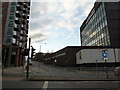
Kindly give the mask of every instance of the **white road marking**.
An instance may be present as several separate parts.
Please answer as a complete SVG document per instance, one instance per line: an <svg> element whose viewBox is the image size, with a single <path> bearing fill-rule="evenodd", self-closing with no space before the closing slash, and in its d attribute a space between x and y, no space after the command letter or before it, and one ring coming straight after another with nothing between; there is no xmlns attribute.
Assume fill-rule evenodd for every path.
<svg viewBox="0 0 120 90"><path fill-rule="evenodd" d="M47 90L48 86L48 81L45 81L44 85L43 86L42 90Z"/></svg>

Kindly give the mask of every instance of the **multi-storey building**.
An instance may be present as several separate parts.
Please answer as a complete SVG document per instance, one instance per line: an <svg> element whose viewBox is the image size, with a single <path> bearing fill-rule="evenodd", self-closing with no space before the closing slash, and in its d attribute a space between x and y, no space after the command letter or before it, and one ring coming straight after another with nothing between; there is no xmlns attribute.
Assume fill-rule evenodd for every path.
<svg viewBox="0 0 120 90"><path fill-rule="evenodd" d="M17 66L21 66L23 64L24 56L21 55L21 52L25 49L27 48L28 26L29 22L30 6L30 2L2 2L2 16L3 14L2 20L3 42L3 54L2 56L3 60L3 64L6 66L10 66L12 65Z"/></svg>
<svg viewBox="0 0 120 90"><path fill-rule="evenodd" d="M2 62L2 3L0 1L0 65Z"/></svg>
<svg viewBox="0 0 120 90"><path fill-rule="evenodd" d="M88 16L84 21L80 28L81 40L81 45L84 46L105 46L116 47L120 47L120 24L119 26L120 22L120 2L95 2L94 6Z"/></svg>

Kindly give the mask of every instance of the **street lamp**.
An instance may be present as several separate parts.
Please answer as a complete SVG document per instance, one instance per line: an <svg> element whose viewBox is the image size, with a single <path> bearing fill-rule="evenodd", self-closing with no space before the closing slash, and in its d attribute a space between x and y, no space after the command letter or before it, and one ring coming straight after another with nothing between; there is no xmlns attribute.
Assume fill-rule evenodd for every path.
<svg viewBox="0 0 120 90"><path fill-rule="evenodd" d="M41 52L41 42L40 45L40 51L38 52ZM46 44L48 43L44 43L42 44Z"/></svg>
<svg viewBox="0 0 120 90"><path fill-rule="evenodd" d="M39 53L41 53L40 56L42 54L41 47L41 42L40 44L40 49ZM40 66L40 60L39 62L39 68ZM42 44L46 44L48 43L44 43Z"/></svg>

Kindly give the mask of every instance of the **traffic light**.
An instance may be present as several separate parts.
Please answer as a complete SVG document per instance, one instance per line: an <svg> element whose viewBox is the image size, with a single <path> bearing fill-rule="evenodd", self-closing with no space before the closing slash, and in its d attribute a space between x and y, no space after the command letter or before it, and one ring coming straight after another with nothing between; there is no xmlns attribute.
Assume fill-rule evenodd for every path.
<svg viewBox="0 0 120 90"><path fill-rule="evenodd" d="M33 51L37 50L32 47L31 52L31 57L32 59L34 55L35 56L34 54L36 53Z"/></svg>

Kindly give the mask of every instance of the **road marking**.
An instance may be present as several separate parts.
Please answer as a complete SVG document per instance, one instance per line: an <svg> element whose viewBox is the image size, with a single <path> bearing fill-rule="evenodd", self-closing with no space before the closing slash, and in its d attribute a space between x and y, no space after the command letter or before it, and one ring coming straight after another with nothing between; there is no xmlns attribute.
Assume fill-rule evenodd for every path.
<svg viewBox="0 0 120 90"><path fill-rule="evenodd" d="M47 90L48 86L48 81L45 81L44 85L43 86L42 90Z"/></svg>

